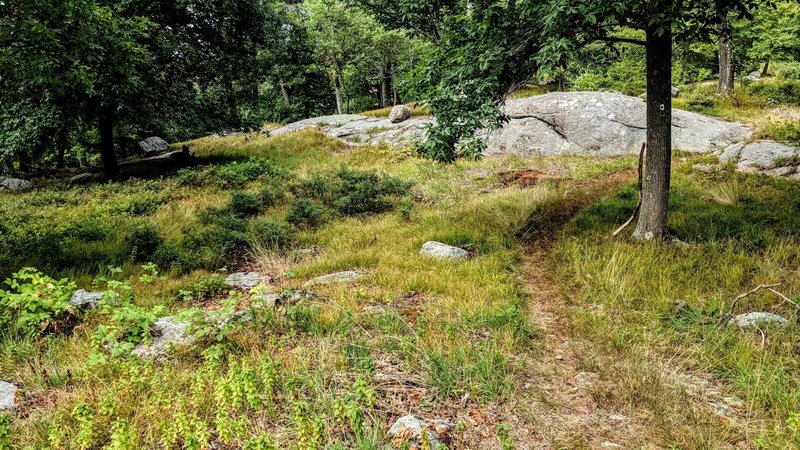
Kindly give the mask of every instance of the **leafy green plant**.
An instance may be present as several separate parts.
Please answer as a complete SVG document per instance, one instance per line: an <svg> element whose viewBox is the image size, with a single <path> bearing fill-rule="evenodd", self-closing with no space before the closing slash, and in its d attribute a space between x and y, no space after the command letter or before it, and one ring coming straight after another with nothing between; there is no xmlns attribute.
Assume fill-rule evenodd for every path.
<svg viewBox="0 0 800 450"><path fill-rule="evenodd" d="M278 222L267 220L261 220L251 223L251 233L254 243L268 249L277 250L282 250L291 246L295 241L297 237L297 231L293 226L287 223Z"/></svg>
<svg viewBox="0 0 800 450"><path fill-rule="evenodd" d="M9 289L0 291L0 324L29 334L33 334L45 331L56 331L65 328L74 317L74 311L70 302L70 298L77 288L76 284L66 279L55 280L32 268L24 268L5 281Z"/></svg>
<svg viewBox="0 0 800 450"><path fill-rule="evenodd" d="M238 217L249 217L257 215L260 211L262 205L258 196L241 191L238 191L231 194L228 207L232 214Z"/></svg>
<svg viewBox="0 0 800 450"><path fill-rule="evenodd" d="M344 167L335 172L314 175L308 180L297 184L292 189L296 196L316 200L343 215L355 215L369 213L380 213L390 210L393 206L393 200L406 195L411 188L411 184L394 177L378 174L368 171L353 170Z"/></svg>
<svg viewBox="0 0 800 450"><path fill-rule="evenodd" d="M11 444L12 432L13 430L10 415L5 413L0 413L0 449L12 448Z"/></svg>
<svg viewBox="0 0 800 450"><path fill-rule="evenodd" d="M152 259L158 250L163 245L164 240L154 227L148 225L135 230L128 239L129 246L130 246L132 259L136 261L146 261Z"/></svg>
<svg viewBox="0 0 800 450"><path fill-rule="evenodd" d="M304 198L298 198L293 201L286 217L286 221L302 229L315 228L322 224L326 219L326 209L314 202Z"/></svg>

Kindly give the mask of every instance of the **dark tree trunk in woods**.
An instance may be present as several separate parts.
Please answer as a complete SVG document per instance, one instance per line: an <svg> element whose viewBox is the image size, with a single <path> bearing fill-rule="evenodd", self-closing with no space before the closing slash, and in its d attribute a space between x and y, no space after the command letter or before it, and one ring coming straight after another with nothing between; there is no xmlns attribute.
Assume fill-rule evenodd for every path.
<svg viewBox="0 0 800 450"><path fill-rule="evenodd" d="M114 146L113 128L114 124L114 112L112 107L103 108L101 115L98 120L98 126L100 137L100 146L101 158L103 163L104 173L107 178L111 179L115 178L119 175L118 170L117 159Z"/></svg>
<svg viewBox="0 0 800 450"><path fill-rule="evenodd" d="M18 153L17 158L19 166L19 169L21 172L28 173L32 171L32 159L30 155L27 151L23 151Z"/></svg>
<svg viewBox="0 0 800 450"><path fill-rule="evenodd" d="M646 66L647 78L647 143L642 204L638 221L633 236L641 240L662 240L667 236L666 225L670 180L671 158L671 127L672 109L671 105L672 33L669 27L659 36L655 26L649 26L647 30Z"/></svg>
<svg viewBox="0 0 800 450"><path fill-rule="evenodd" d="M334 78L334 84L336 101L337 113L340 114L345 114L345 108L343 103L341 89L341 85L340 80L338 74Z"/></svg>
<svg viewBox="0 0 800 450"><path fill-rule="evenodd" d="M385 63L382 69L381 90L381 106L385 107L389 106L389 91L391 79L391 67L390 63Z"/></svg>
<svg viewBox="0 0 800 450"><path fill-rule="evenodd" d="M734 90L734 77L732 45L732 28L728 16L728 7L718 0L716 4L718 18L720 22L719 27L718 49L719 67L719 78L717 90L717 95L723 96L727 96L732 94Z"/></svg>
<svg viewBox="0 0 800 450"><path fill-rule="evenodd" d="M285 106L287 110L291 111L292 106L289 92L282 77L279 77L279 85Z"/></svg>
<svg viewBox="0 0 800 450"><path fill-rule="evenodd" d="M232 123L238 123L239 119L238 102L232 79L226 78L224 82L226 93L226 100L228 104L229 112Z"/></svg>
<svg viewBox="0 0 800 450"><path fill-rule="evenodd" d="M763 68L761 74L762 77L766 77L769 75L768 70L769 70L770 60L767 60L765 63Z"/></svg>

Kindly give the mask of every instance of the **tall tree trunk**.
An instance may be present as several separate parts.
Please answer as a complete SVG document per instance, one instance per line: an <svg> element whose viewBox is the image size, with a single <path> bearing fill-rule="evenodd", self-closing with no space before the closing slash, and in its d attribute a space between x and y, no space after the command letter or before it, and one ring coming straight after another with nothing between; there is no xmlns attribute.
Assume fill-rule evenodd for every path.
<svg viewBox="0 0 800 450"><path fill-rule="evenodd" d="M226 100L228 105L230 118L232 124L239 125L239 120L238 101L235 90L233 82L229 77L225 77L224 82L225 89L226 93Z"/></svg>
<svg viewBox="0 0 800 450"><path fill-rule="evenodd" d="M389 92L390 74L391 68L390 63L385 63L382 68L381 91L381 106L385 107L389 106Z"/></svg>
<svg viewBox="0 0 800 450"><path fill-rule="evenodd" d="M766 77L769 75L768 71L769 69L770 61L768 58L763 67L761 74L762 77Z"/></svg>
<svg viewBox="0 0 800 450"><path fill-rule="evenodd" d="M671 104L672 34L670 25L659 37L656 26L650 25L646 31L647 37L646 59L647 91L647 144L642 204L636 228L633 237L642 240L663 240L667 235L666 228L670 181L671 159L671 130L672 108Z"/></svg>
<svg viewBox="0 0 800 450"><path fill-rule="evenodd" d="M716 2L717 15L720 22L719 29L718 47L719 67L719 78L717 90L717 95L723 96L727 96L732 94L734 90L734 78L732 46L732 29L728 15L728 7L720 1Z"/></svg>
<svg viewBox="0 0 800 450"><path fill-rule="evenodd" d="M117 159L114 146L113 128L114 124L114 112L112 107L104 107L98 120L98 126L100 137L100 150L105 176L110 179L116 178L119 174L118 170Z"/></svg>
<svg viewBox="0 0 800 450"><path fill-rule="evenodd" d="M289 92L285 84L283 77L279 75L278 82L279 80L279 85L285 106L287 110L291 111L292 106Z"/></svg>
<svg viewBox="0 0 800 450"><path fill-rule="evenodd" d="M334 84L336 101L337 113L340 114L345 114L345 108L342 100L341 85L338 74L334 76Z"/></svg>

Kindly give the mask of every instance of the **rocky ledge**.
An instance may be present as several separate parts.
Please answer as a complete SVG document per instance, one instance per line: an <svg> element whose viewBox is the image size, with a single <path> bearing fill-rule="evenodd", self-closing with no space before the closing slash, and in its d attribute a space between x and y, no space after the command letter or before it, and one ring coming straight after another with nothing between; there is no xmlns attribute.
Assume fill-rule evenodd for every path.
<svg viewBox="0 0 800 450"><path fill-rule="evenodd" d="M575 155L580 156L613 156L637 154L646 138L646 104L643 99L607 92L557 92L528 98L508 100L504 110L510 120L502 129L483 136L487 143L486 155L517 154L531 156ZM744 125L681 110L674 109L672 122L673 144L676 149L696 153L712 153L720 157L722 162L733 162L739 170L800 179L800 148L770 141L751 142L753 131ZM386 144L397 147L409 146L424 139L426 126L434 122L432 117L414 117L398 122L385 118L372 118L361 115L350 114L318 117L292 123L271 132L273 136L309 128L318 128L327 135L355 144Z"/></svg>

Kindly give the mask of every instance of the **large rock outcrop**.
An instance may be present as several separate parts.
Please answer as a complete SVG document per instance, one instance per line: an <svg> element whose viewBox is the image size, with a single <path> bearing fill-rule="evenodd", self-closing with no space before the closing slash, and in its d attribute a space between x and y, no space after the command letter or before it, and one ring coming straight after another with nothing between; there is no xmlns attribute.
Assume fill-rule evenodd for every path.
<svg viewBox="0 0 800 450"><path fill-rule="evenodd" d="M483 136L487 141L487 154L514 154L544 156L565 155L589 155L612 156L638 153L646 136L646 102L641 99L610 92L559 92L508 101L504 111L511 119L502 129ZM318 127L329 136L355 143L388 144L395 146L405 146L425 139L425 125L434 122L432 117L416 117L397 123L384 119L350 114L313 118L287 125L271 132L274 136L307 128ZM753 132L743 125L680 110L673 110L673 140L675 148L691 152L711 152L748 139Z"/></svg>
<svg viewBox="0 0 800 450"><path fill-rule="evenodd" d="M529 98L511 100L506 104L505 112L510 118L510 122L489 136L487 154L519 154L537 156L572 155L589 155L612 156L638 153L646 137L646 102L638 98L615 93L597 92L557 92ZM673 148L691 152L711 152L747 139L753 132L743 125L675 109L673 113Z"/></svg>
<svg viewBox="0 0 800 450"><path fill-rule="evenodd" d="M646 138L646 102L642 99L609 92L557 92L526 98L509 100L503 109L510 120L503 128L482 136L487 142L486 155L516 154L530 156L613 156L637 154ZM714 153L724 163L733 163L739 171L796 179L800 180L800 148L772 141L749 142L754 132L743 124L721 120L690 112L674 109L672 122L673 148L694 153ZM396 124L389 119L350 114L319 117L290 124L273 131L271 135L279 135L307 128L318 128L327 135L355 144L386 144L399 147L412 145L425 139L427 125L435 120L431 117L414 117Z"/></svg>

